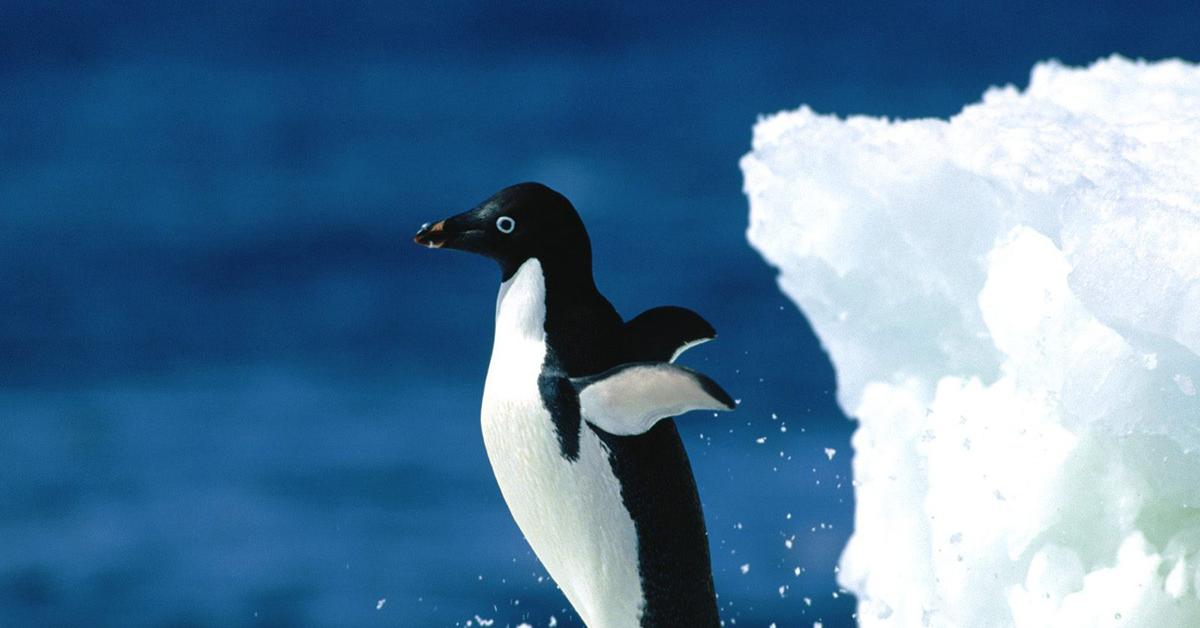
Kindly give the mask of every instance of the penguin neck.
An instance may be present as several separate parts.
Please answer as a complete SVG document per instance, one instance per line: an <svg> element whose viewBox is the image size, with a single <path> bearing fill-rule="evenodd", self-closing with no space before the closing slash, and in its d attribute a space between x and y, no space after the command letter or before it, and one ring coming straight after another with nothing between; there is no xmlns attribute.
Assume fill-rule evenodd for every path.
<svg viewBox="0 0 1200 628"><path fill-rule="evenodd" d="M578 257L566 258L550 256L541 256L537 258L542 269L547 287L547 298L549 303L570 303L579 304L592 302L599 293L593 277L590 255L582 258Z"/></svg>
<svg viewBox="0 0 1200 628"><path fill-rule="evenodd" d="M496 335L498 343L506 345L508 339L523 339L543 344L550 355L547 365L575 376L593 373L610 366L608 353L615 347L614 339L621 324L621 318L596 288L589 263L585 266L556 264L558 260L533 257L523 262L500 286L496 309Z"/></svg>
<svg viewBox="0 0 1200 628"><path fill-rule="evenodd" d="M529 258L512 273L506 275L497 295L495 320L496 349L509 340L544 342L546 309L546 288L544 272L540 261L535 258Z"/></svg>
<svg viewBox="0 0 1200 628"><path fill-rule="evenodd" d="M498 305L511 292L519 292L525 295L522 301L531 301L532 293L536 292L544 307L547 297L547 291L552 285L554 293L553 301L565 301L577 303L588 303L600 296L592 274L590 256L585 259L572 262L547 256L535 256L527 259L519 264L504 268L499 294Z"/></svg>
<svg viewBox="0 0 1200 628"><path fill-rule="evenodd" d="M547 278L553 277L555 283L571 286L588 287L595 291L593 276L591 248L589 240L585 236L541 247L539 251L518 262L502 259L498 260L500 264L503 282L509 281L517 272L531 261L537 260Z"/></svg>
<svg viewBox="0 0 1200 628"><path fill-rule="evenodd" d="M600 296L593 277L590 249L585 243L581 248L569 252L551 250L532 256L517 264L502 263L502 293L506 290L505 286L513 285L520 274L533 272L535 266L543 286L541 291L544 298L548 289L553 291L551 300L561 302L590 303Z"/></svg>

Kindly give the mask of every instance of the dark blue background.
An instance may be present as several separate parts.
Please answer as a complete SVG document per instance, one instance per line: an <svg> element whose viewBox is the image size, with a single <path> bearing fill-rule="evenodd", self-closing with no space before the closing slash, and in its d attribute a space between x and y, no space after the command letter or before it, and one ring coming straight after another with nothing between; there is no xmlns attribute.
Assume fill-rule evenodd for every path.
<svg viewBox="0 0 1200 628"><path fill-rule="evenodd" d="M847 421L832 403L833 373L801 315L776 291L772 272L744 242L746 211L737 159L747 151L755 116L808 103L818 110L906 117L951 115L992 84L1025 83L1033 62L1052 56L1077 65L1107 54L1200 57L1200 4L1090 2L737 4L723 7L685 3L500 5L471 2L327 4L260 2L203 9L190 2L0 3L0 625L404 625L460 625L477 614L503 625L577 622L526 547L498 495L480 441L477 412L490 343L497 270L485 259L419 249L409 241L418 224L465 209L505 184L541 180L572 197L593 233L598 283L626 317L661 303L689 306L713 321L722 337L685 357L744 401L735 415L691 415L680 422L705 502L723 616L744 626L849 625L854 601L837 593L833 569L852 520Z"/></svg>

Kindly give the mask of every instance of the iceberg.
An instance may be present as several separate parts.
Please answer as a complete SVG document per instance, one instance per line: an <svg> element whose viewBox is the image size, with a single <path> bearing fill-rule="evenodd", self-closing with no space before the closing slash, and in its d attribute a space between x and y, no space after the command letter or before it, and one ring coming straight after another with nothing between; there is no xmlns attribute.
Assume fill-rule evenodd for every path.
<svg viewBox="0 0 1200 628"><path fill-rule="evenodd" d="M835 367L840 407L859 422L854 437L855 530L841 558L839 583L859 596L858 619L863 626L1200 626L1200 229L1200 66L1180 60L1145 62L1114 56L1079 69L1048 61L1034 66L1028 88L995 87L951 118L896 121L872 117L820 115L806 107L760 119L754 128L753 149L741 162L750 209L748 240L779 273L780 288L804 311Z"/></svg>

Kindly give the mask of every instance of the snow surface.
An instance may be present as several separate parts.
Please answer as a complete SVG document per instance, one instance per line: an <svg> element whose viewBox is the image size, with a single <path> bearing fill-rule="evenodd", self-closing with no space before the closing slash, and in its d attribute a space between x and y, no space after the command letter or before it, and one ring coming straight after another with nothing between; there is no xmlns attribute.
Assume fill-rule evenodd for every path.
<svg viewBox="0 0 1200 628"><path fill-rule="evenodd" d="M820 116L806 107L763 119L754 128L753 151L741 160L750 207L749 240L780 272L780 287L802 308L826 348L838 375L840 406L861 422L855 436L856 529L842 558L840 582L859 596L859 621L865 626L1200 626L1200 304L1200 67L1177 60L1150 63L1111 57L1082 70L1050 62L1035 66L1028 89L994 88L950 120Z"/></svg>

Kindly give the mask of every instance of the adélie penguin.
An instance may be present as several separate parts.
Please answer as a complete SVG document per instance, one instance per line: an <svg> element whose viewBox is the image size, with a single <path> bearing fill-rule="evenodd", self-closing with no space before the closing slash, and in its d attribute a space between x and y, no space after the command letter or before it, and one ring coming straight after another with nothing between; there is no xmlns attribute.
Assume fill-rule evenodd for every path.
<svg viewBox="0 0 1200 628"><path fill-rule="evenodd" d="M483 393L481 420L486 451L505 501L529 544L584 622L592 628L719 626L719 620L701 505L686 453L671 417L692 410L730 410L736 405L729 395L708 377L672 363L684 349L716 337L713 328L696 313L680 307L657 307L625 322L593 282L590 241L577 211L564 196L539 183L522 183L502 190L469 211L421 228L414 239L423 246L464 250L497 260L503 275L496 304L494 344Z"/></svg>

